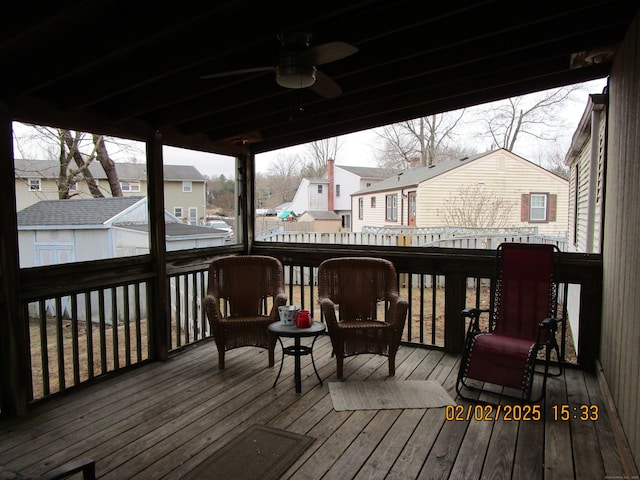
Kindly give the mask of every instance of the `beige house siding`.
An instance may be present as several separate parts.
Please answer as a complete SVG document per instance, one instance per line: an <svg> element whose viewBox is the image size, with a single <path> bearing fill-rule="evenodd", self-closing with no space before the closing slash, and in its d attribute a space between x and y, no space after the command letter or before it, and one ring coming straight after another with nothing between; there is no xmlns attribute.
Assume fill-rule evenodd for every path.
<svg viewBox="0 0 640 480"><path fill-rule="evenodd" d="M495 195L505 200L509 206L508 219L505 227L537 227L540 233L551 235L566 235L568 223L568 182L554 174L505 150L499 150L461 166L421 183L417 190L417 209L416 226L423 227L446 226L450 224L445 213L453 198L459 196L461 187L470 187L479 186L489 195ZM530 193L545 193L556 195L556 221L536 222L521 221L521 195Z"/></svg>
<svg viewBox="0 0 640 480"><path fill-rule="evenodd" d="M206 199L205 182L191 181L191 192L183 192L183 181L165 181L165 185L164 189L165 195L165 207L170 213L175 214L175 207L181 207L183 211L182 219L190 223L189 212L190 208L196 208L196 225L202 225L205 219L206 209Z"/></svg>
<svg viewBox="0 0 640 480"><path fill-rule="evenodd" d="M56 178L58 165L54 162L35 160L21 161L16 169L16 204L19 211L42 200L55 200L59 198ZM173 214L176 207L180 207L184 214L182 218L189 220L190 207L195 209L196 224L201 225L206 213L206 180L191 179L192 193L183 192L183 180L165 179L165 209ZM130 191L123 190L123 196L147 196L147 177L137 178L135 172L141 170L141 166L136 164L117 164L120 183L127 182L135 184L137 189ZM86 181L77 182L77 190L71 193L78 198L92 198ZM103 178L95 178L98 187L106 197L111 197L111 192L108 181ZM41 190L35 191L29 190L29 179L39 180Z"/></svg>

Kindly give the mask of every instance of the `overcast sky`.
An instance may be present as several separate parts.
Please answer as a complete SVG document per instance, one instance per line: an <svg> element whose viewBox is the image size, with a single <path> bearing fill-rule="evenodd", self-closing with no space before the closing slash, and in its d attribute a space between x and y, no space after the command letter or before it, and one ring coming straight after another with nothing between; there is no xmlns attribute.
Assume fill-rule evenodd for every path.
<svg viewBox="0 0 640 480"><path fill-rule="evenodd" d="M164 164L194 165L202 174L214 177L222 175L228 178L233 177L235 170L235 159L231 157L194 151L183 150L171 147L164 147ZM363 131L339 137L341 146L336 159L336 164L354 166L377 166L375 145L378 138L374 131ZM606 83L605 79L585 83L585 91L581 96L584 100L572 103L564 110L566 130L564 134L565 149L569 148L569 143L587 104L588 94L601 93ZM262 154L256 156L256 170L260 173L266 173L273 161L282 156L304 151L305 146L298 146ZM144 162L144 144L138 143L136 149L121 153L114 153L115 149L110 148L109 152L118 161L131 161L133 155L137 161ZM14 147L16 157L26 156L47 158L46 153L35 148L29 149L24 147L20 150ZM523 142L518 142L518 152L513 152L532 160L527 150L528 146ZM24 130L20 124L14 124L14 130L17 136L23 134ZM480 151L489 149L484 147L479 148L475 145L467 145ZM534 145L530 148L540 148Z"/></svg>

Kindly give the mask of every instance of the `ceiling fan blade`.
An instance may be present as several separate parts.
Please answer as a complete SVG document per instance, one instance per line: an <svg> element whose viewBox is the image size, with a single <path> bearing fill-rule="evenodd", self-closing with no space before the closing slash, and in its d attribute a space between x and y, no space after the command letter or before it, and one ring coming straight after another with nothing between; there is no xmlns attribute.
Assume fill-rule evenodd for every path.
<svg viewBox="0 0 640 480"><path fill-rule="evenodd" d="M251 68L241 69L211 74L200 76L201 79L209 79L230 76L252 73L257 73L261 72L274 71L276 67L255 67Z"/></svg>
<svg viewBox="0 0 640 480"><path fill-rule="evenodd" d="M316 79L315 83L308 88L315 93L325 98L329 99L337 97L342 94L342 89L335 81L325 74L319 71L316 71Z"/></svg>
<svg viewBox="0 0 640 480"><path fill-rule="evenodd" d="M336 41L311 47L303 51L298 55L298 59L305 64L317 66L343 59L358 52L358 48L346 42Z"/></svg>

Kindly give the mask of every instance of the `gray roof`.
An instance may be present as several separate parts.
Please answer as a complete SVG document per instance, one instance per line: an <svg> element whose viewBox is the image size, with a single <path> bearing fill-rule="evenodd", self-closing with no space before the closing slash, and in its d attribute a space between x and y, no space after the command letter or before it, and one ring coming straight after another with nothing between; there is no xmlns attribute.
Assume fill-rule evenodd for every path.
<svg viewBox="0 0 640 480"><path fill-rule="evenodd" d="M496 149L492 151L461 158L460 160L449 161L426 167L417 167L401 171L382 181L371 186L356 192L353 195L389 190L394 190L400 188L414 187L425 181L447 172L497 151Z"/></svg>
<svg viewBox="0 0 640 480"><path fill-rule="evenodd" d="M214 235L221 236L226 236L226 232L222 230L208 227L204 227L191 225L179 222L181 223L165 223L165 237L174 237L200 235L205 235L209 237ZM146 223L137 223L135 224L126 224L122 225L116 224L118 227L144 232L149 232L149 225Z"/></svg>
<svg viewBox="0 0 640 480"><path fill-rule="evenodd" d="M47 160L15 159L15 166L16 176L27 178L29 177L44 178L57 178L59 173L60 163L55 160ZM206 177L199 172L194 166L188 165L164 165L164 180L183 181L206 181ZM119 180L143 180L147 178L146 165L139 163L126 163L116 162L115 164ZM92 161L88 169L94 177L98 179L107 179L106 174L101 164L96 161Z"/></svg>
<svg viewBox="0 0 640 480"><path fill-rule="evenodd" d="M346 171L354 174L362 178L381 179L387 178L392 175L400 171L399 169L375 167L346 166L342 165L335 165L335 167L338 167Z"/></svg>
<svg viewBox="0 0 640 480"><path fill-rule="evenodd" d="M17 213L17 222L19 227L24 226L99 225L103 225L117 215L145 198L140 196L128 197L85 198L62 200L44 200L25 208Z"/></svg>
<svg viewBox="0 0 640 480"><path fill-rule="evenodd" d="M309 215L316 220L339 220L342 218L332 211L306 211L301 215Z"/></svg>

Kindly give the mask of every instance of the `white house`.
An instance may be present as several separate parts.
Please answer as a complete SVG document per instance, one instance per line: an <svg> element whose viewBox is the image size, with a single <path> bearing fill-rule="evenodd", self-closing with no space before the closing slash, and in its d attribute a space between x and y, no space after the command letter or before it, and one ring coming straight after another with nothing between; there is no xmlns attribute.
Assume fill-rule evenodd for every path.
<svg viewBox="0 0 640 480"><path fill-rule="evenodd" d="M335 165L334 159L329 159L327 163L327 173L323 179L303 179L300 184L292 201L283 209L294 211L298 216L308 211L322 211L335 212L341 219L341 228L348 230L352 227L351 194L380 182L397 171L396 170L384 168Z"/></svg>

